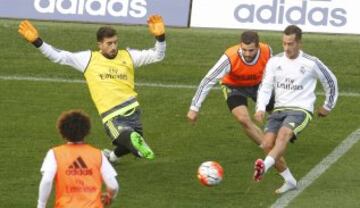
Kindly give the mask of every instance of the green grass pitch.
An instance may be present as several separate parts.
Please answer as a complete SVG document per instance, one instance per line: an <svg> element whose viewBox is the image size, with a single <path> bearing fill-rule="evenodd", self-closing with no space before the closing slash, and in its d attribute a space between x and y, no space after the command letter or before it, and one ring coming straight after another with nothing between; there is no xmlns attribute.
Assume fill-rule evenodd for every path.
<svg viewBox="0 0 360 208"><path fill-rule="evenodd" d="M130 155L123 158L120 164L114 166L118 172L121 191L112 207L127 208L201 208L268 207L279 198L272 193L283 182L273 169L260 184L252 181L253 163L258 157L263 157L263 153L246 136L229 112L220 91L213 89L203 105L198 122L195 126L191 126L185 118L195 89L189 88L166 88L143 86L137 86L143 113L142 119L147 140L157 154L156 160L150 161L136 159ZM74 108L81 108L91 115L93 127L91 134L87 139L89 143L100 148L111 147L91 99L86 84L6 80L0 79L0 201L1 207L19 208L36 206L38 194L38 186L41 176L39 170L43 159L48 149L63 142L56 132L55 123L58 116L62 111ZM359 98L360 88L360 36L332 35L304 34L304 50L320 58L337 75L341 95L335 109L327 119L315 118L296 143L289 145L286 158L293 173L297 179L301 178L327 155L344 139L352 132L359 128L360 118ZM197 85L226 48L238 42L241 30L222 30L167 28L167 53L164 62L143 67L136 71L136 82L185 85ZM291 203L289 207L359 207L360 184L359 173L360 144L356 144L352 149ZM82 80L82 74L68 67L57 65L47 60L31 45L26 43L17 33L18 20L0 20L0 78L12 76ZM100 25L92 24L39 22L33 24L38 27L41 37L46 41L59 48L74 51L89 49L96 50L95 32ZM120 47L143 48L152 47L154 41L145 26L115 26L119 33ZM215 160L221 162L225 172L223 181L218 187L208 188L200 185L196 177L196 171L199 164L206 160ZM281 51L281 32L259 32L261 40L270 43L275 53ZM317 106L322 103L324 96L318 96ZM52 196L48 207L52 206L53 200ZM349 92L356 96L346 96Z"/></svg>

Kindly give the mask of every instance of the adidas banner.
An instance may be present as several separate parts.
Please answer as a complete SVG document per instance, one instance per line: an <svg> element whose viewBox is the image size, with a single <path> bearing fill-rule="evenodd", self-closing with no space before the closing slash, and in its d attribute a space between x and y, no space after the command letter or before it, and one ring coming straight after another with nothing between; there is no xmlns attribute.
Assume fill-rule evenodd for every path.
<svg viewBox="0 0 360 208"><path fill-rule="evenodd" d="M190 4L190 0L173 1L163 0L9 0L1 2L0 11L0 17L9 18L49 20L74 21L109 23L136 24L146 24L147 17L153 14L158 14L162 15L167 26L180 26L187 27L188 23Z"/></svg>
<svg viewBox="0 0 360 208"><path fill-rule="evenodd" d="M360 1L356 0L256 0L252 1L246 0L228 0L224 1L214 0L193 0L191 18L191 27L228 28L250 29L263 30L273 30L282 31L288 25L295 24L301 27L304 31L309 32L334 33L341 33L360 34L360 24L357 23L360 18L359 7L360 9Z"/></svg>

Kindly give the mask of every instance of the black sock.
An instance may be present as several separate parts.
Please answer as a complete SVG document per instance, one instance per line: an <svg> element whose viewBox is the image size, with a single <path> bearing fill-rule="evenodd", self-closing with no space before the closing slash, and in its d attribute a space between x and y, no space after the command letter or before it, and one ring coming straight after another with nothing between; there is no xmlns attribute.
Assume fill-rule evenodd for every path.
<svg viewBox="0 0 360 208"><path fill-rule="evenodd" d="M123 131L119 136L118 138L113 141L113 144L117 146L117 147L115 150L115 155L120 156L121 156L130 152L137 157L140 157L137 150L134 148L131 142L130 137L131 133L135 132L131 130L126 130L128 131Z"/></svg>
<svg viewBox="0 0 360 208"><path fill-rule="evenodd" d="M115 155L118 157L120 157L129 153L131 152L127 149L127 148L122 145L119 144L119 146L118 144L114 150Z"/></svg>

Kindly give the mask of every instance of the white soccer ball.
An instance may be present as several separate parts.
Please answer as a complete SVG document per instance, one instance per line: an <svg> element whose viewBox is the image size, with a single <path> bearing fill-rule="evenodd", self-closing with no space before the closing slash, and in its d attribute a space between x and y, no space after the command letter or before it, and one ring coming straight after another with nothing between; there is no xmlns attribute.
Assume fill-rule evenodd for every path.
<svg viewBox="0 0 360 208"><path fill-rule="evenodd" d="M217 185L222 181L224 172L222 167L218 162L212 161L206 161L201 164L198 169L197 176L201 184L207 186L213 186Z"/></svg>

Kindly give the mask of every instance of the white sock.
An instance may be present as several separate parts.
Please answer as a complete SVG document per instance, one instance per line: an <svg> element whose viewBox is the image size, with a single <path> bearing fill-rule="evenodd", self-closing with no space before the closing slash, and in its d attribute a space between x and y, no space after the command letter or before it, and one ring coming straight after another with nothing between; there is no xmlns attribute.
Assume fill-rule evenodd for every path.
<svg viewBox="0 0 360 208"><path fill-rule="evenodd" d="M286 169L282 172L280 174L286 182L289 182L293 184L294 185L296 185L296 180L293 176L292 173L291 173L289 168Z"/></svg>
<svg viewBox="0 0 360 208"><path fill-rule="evenodd" d="M267 155L264 161L265 167L265 171L266 173L268 169L272 167L275 163L274 157L273 159L272 157L268 155L268 157Z"/></svg>
<svg viewBox="0 0 360 208"><path fill-rule="evenodd" d="M109 158L110 161L113 162L117 161L118 159L119 158L115 155L114 151L111 151Z"/></svg>

